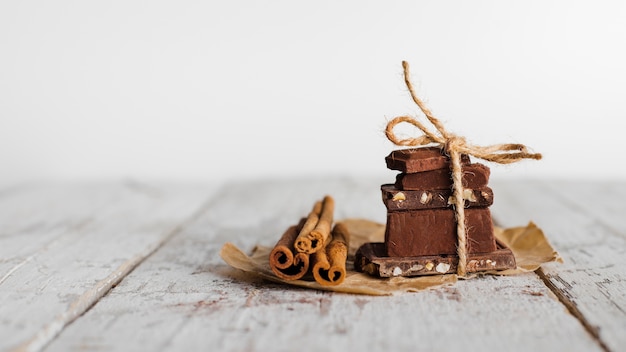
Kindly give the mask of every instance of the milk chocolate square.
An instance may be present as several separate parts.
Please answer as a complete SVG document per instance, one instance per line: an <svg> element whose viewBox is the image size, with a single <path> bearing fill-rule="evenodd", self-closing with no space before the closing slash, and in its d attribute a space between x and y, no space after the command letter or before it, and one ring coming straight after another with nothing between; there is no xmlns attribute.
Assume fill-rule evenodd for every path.
<svg viewBox="0 0 626 352"><path fill-rule="evenodd" d="M392 184L385 184L381 186L382 199L388 211L398 211L428 209L443 208L451 208L453 203L451 188L436 190L399 190ZM473 189L465 188L463 192L463 197L465 200L465 207L486 207L493 204L493 192L491 188L486 187L479 189Z"/></svg>
<svg viewBox="0 0 626 352"><path fill-rule="evenodd" d="M398 212L388 212L385 237L387 255L391 257L406 257L432 255L453 254L457 253L457 243L455 211L451 209L430 209ZM486 253L496 251L496 246L491 215L488 208L469 208L465 210L468 253Z"/></svg>
<svg viewBox="0 0 626 352"><path fill-rule="evenodd" d="M438 169L416 173L401 173L397 175L395 184L397 189L404 190L424 190L447 189L452 187L451 169ZM464 188L479 189L487 187L490 174L490 169L485 165L478 163L474 163L462 166L462 183Z"/></svg>
<svg viewBox="0 0 626 352"><path fill-rule="evenodd" d="M405 173L412 173L449 168L449 157L443 154L441 149L438 147L423 147L419 148L404 149L392 151L385 159L388 168L394 170L398 170ZM469 164L470 160L469 156L465 154L461 154L461 164Z"/></svg>

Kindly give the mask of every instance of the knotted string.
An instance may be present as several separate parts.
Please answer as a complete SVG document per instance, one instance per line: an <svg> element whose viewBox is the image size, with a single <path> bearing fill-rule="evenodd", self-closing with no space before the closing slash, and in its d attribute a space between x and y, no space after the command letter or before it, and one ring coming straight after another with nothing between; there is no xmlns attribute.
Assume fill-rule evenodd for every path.
<svg viewBox="0 0 626 352"><path fill-rule="evenodd" d="M538 160L543 157L538 153L530 153L524 144L501 144L486 146L477 146L468 143L465 138L448 132L442 124L416 95L410 81L409 64L403 60L404 80L413 100L436 130L432 131L416 118L409 116L399 116L393 119L387 124L385 132L388 139L396 145L401 146L422 146L430 144L435 144L440 146L451 159L452 186L454 205L457 223L457 251L459 259L457 270L458 276L465 276L467 263L467 242L463 192L462 177L461 154L467 154L488 161L503 164L507 164L517 162L523 159L533 159ZM392 130L400 123L409 123L422 131L423 135L413 138L399 139Z"/></svg>

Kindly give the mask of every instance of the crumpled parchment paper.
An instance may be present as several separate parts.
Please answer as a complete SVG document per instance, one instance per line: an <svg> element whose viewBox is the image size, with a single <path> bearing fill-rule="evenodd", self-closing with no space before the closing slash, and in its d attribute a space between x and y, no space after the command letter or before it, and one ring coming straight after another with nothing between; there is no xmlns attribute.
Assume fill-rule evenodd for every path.
<svg viewBox="0 0 626 352"><path fill-rule="evenodd" d="M300 280L284 280L275 276L269 266L269 255L272 247L256 246L248 256L232 243L224 244L219 254L225 262L234 268L249 272L268 280L285 284L313 289L340 292L373 295L389 295L406 292L415 292L444 285L454 284L458 278L455 274L414 277L379 278L355 271L352 260L356 251L365 242L384 242L385 225L364 219L348 219L340 221L347 226L350 233L350 239L346 278L344 282L337 286L322 286L307 276ZM513 251L516 259L517 268L503 271L485 272L480 274L503 275L512 275L536 270L544 263L558 261L562 261L559 255L548 241L542 230L531 222L525 227L502 228L495 226L495 236ZM470 279L478 275L473 275L465 278Z"/></svg>

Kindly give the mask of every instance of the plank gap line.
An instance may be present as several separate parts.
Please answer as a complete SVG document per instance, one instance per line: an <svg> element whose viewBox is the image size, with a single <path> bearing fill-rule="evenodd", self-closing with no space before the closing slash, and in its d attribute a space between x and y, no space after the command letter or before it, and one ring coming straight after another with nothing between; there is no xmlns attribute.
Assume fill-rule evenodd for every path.
<svg viewBox="0 0 626 352"><path fill-rule="evenodd" d="M535 272L548 288L567 309L569 313L573 315L604 351L611 352L607 345L603 342L599 334L598 328L593 326L578 309L575 303L566 296L563 291L559 290L552 282L546 273L540 268L535 271Z"/></svg>
<svg viewBox="0 0 626 352"><path fill-rule="evenodd" d="M99 300L105 296L138 266L155 253L178 234L182 233L184 228L198 219L211 207L213 196L208 199L189 218L183 221L150 248L142 253L136 255L121 265L105 278L96 283L94 287L82 294L80 297L70 304L69 309L55 318L52 322L48 324L32 338L13 350L14 352L31 351L41 351L58 336L59 336L66 327L71 324L97 304Z"/></svg>

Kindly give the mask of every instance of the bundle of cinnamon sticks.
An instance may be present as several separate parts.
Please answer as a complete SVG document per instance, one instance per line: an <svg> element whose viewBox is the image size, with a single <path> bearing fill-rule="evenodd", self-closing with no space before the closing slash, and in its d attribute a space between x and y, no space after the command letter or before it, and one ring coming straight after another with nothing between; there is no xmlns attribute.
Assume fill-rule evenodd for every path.
<svg viewBox="0 0 626 352"><path fill-rule="evenodd" d="M333 226L334 199L327 195L320 201L316 202L311 212L296 225L289 227L273 248L269 260L272 271L279 277L286 280L298 280L310 272L315 280L321 285L326 286L339 285L346 277L346 263L349 239L349 234L345 225L338 223Z"/></svg>

